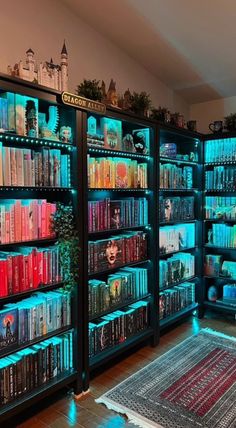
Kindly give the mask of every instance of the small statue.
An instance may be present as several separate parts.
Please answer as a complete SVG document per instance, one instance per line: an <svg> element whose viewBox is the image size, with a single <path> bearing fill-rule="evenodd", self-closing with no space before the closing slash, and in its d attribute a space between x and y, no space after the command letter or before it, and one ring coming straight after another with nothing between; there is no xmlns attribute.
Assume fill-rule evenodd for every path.
<svg viewBox="0 0 236 428"><path fill-rule="evenodd" d="M105 102L107 94L106 93L106 88L105 83L102 79L101 89L102 95L102 102Z"/></svg>
<svg viewBox="0 0 236 428"><path fill-rule="evenodd" d="M111 79L108 91L106 97L106 104L116 107L118 107L118 96L116 90L116 82L112 79Z"/></svg>
<svg viewBox="0 0 236 428"><path fill-rule="evenodd" d="M129 89L129 87L125 92L124 94L123 107L124 110L130 110L131 108L131 93Z"/></svg>
<svg viewBox="0 0 236 428"><path fill-rule="evenodd" d="M71 127L67 126L62 126L60 129L59 135L60 141L62 141L64 143L71 144L72 142L72 131Z"/></svg>

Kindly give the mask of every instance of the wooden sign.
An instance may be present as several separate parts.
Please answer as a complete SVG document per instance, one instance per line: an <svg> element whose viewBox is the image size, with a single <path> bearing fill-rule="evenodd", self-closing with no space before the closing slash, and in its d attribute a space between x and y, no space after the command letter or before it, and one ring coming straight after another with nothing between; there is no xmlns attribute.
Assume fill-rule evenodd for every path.
<svg viewBox="0 0 236 428"><path fill-rule="evenodd" d="M85 98L78 95L72 94L68 92L63 92L62 95L62 101L64 104L79 108L79 109L83 109L95 112L101 114L105 114L106 110L106 105L102 103Z"/></svg>

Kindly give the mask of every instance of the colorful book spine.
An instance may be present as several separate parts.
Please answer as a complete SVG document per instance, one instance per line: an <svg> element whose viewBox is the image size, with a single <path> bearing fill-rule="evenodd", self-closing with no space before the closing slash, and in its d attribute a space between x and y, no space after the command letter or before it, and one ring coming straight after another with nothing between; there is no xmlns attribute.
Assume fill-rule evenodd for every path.
<svg viewBox="0 0 236 428"><path fill-rule="evenodd" d="M194 255L187 253L179 253L165 260L159 260L159 287L161 290L167 288L172 285L177 284L183 280L187 280L191 278L195 275L195 259Z"/></svg>
<svg viewBox="0 0 236 428"><path fill-rule="evenodd" d="M187 282L180 285L164 291L160 292L159 297L159 319L161 320L167 318L172 315L192 305L195 301L195 283Z"/></svg>
<svg viewBox="0 0 236 428"><path fill-rule="evenodd" d="M192 189L193 185L193 168L190 166L179 167L173 164L160 164L160 188L163 189Z"/></svg>

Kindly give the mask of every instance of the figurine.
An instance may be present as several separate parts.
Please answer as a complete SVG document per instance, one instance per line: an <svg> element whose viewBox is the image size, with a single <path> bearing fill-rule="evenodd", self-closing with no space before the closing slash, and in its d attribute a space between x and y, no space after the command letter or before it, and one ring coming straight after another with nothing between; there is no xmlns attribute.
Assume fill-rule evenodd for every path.
<svg viewBox="0 0 236 428"><path fill-rule="evenodd" d="M39 132L41 137L51 139L58 140L58 137L56 133L58 127L59 119L59 111L57 106L49 106L48 112L49 116L49 119L47 123L46 118L46 113L41 113L41 111L38 115L39 119Z"/></svg>
<svg viewBox="0 0 236 428"><path fill-rule="evenodd" d="M131 108L131 93L129 89L129 88L125 91L123 100L123 104L122 108L125 110L130 110Z"/></svg>
<svg viewBox="0 0 236 428"><path fill-rule="evenodd" d="M26 63L25 65L21 59L14 67L8 66L7 71L12 76L21 78L25 80L33 82L61 91L68 91L68 55L65 43L65 40L61 52L61 60L60 64L54 64L52 58L50 62L42 62L37 66L36 62L34 58L34 52L31 48L26 51Z"/></svg>
<svg viewBox="0 0 236 428"><path fill-rule="evenodd" d="M63 126L60 128L59 137L60 141L62 141L64 143L71 144L72 142L72 131L71 127L67 126Z"/></svg>
<svg viewBox="0 0 236 428"><path fill-rule="evenodd" d="M118 107L118 96L116 90L116 82L112 79L111 79L108 91L106 97L106 104L116 107Z"/></svg>

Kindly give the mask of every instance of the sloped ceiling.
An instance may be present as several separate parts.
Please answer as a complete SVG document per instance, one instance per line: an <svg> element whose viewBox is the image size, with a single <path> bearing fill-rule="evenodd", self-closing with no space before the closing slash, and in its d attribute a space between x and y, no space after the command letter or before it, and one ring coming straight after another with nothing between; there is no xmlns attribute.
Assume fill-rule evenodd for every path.
<svg viewBox="0 0 236 428"><path fill-rule="evenodd" d="M63 0L70 9L82 19L125 51L158 78L174 90L190 104L236 95L236 4L236 0L97 0ZM78 51L80 42L85 42L78 40Z"/></svg>

